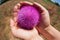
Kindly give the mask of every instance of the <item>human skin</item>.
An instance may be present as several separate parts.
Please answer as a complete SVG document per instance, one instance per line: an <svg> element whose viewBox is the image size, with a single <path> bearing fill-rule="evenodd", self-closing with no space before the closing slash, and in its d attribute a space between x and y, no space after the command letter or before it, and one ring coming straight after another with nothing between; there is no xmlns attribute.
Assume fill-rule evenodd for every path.
<svg viewBox="0 0 60 40"><path fill-rule="evenodd" d="M27 40L34 40L32 39L36 40L44 40L38 33L37 29L35 27L33 30L27 31L29 30L24 30L20 28L15 27L17 26L16 23L17 25L16 18L17 20L16 16L17 18L17 12L19 11L19 7L22 5L20 3L27 3L31 5L35 4L36 5L40 7L43 11L41 14L42 21L40 22L38 26L40 26L39 31L40 29L40 34L42 30L45 30L51 34L54 38L51 40L60 40L60 32L53 27L51 26L50 22L49 13L44 7L39 4L35 2L32 3L25 1L18 3L14 8L14 12L13 15L14 15L13 19L10 19L10 22L11 30L14 36L19 37L17 38L21 38ZM43 33L42 31L43 36L47 34L43 34L44 32ZM48 36L47 38L49 38ZM43 22L43 23L42 24L42 22ZM41 28L42 28L42 29L41 30ZM23 32L23 33L22 34L22 32ZM36 38L37 39L35 39L35 38Z"/></svg>
<svg viewBox="0 0 60 40"><path fill-rule="evenodd" d="M35 4L42 8L45 12L42 13L45 14L41 16L43 16L42 19L44 18L46 20L42 20L45 21L43 22L47 24L43 24L46 26L43 26L40 25L38 26L42 26L39 28L41 29L41 27L43 28L42 29L46 30L49 34L51 34L52 37L53 35L53 39L47 39L50 40L60 40L60 32L56 29L50 24L49 12L42 6L39 4L35 2ZM41 33L41 32L40 31L40 33ZM49 38L49 37L48 36L48 38ZM51 38L51 37L50 36L50 38Z"/></svg>
<svg viewBox="0 0 60 40"><path fill-rule="evenodd" d="M51 34L54 38L54 40L60 40L60 32L51 25L50 25L46 28L44 29Z"/></svg>

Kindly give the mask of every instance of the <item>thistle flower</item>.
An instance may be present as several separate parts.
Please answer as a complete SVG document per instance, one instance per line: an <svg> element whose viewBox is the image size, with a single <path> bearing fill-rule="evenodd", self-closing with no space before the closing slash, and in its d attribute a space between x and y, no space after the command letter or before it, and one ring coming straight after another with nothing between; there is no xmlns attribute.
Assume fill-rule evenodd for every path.
<svg viewBox="0 0 60 40"><path fill-rule="evenodd" d="M39 12L32 6L23 6L18 13L17 21L17 25L21 28L29 30L34 28L37 24L39 20Z"/></svg>

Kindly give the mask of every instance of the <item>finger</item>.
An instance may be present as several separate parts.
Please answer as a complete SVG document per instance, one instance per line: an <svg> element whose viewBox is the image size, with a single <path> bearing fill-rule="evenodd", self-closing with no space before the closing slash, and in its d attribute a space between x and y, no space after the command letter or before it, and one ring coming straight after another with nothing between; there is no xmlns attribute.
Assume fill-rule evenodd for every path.
<svg viewBox="0 0 60 40"><path fill-rule="evenodd" d="M10 25L11 27L14 26L14 22L11 18L10 20Z"/></svg>
<svg viewBox="0 0 60 40"><path fill-rule="evenodd" d="M18 12L20 10L20 6L21 6L19 2L18 4L16 4L13 11L14 20L16 23L17 18L16 20Z"/></svg>
<svg viewBox="0 0 60 40"><path fill-rule="evenodd" d="M10 19L10 24L11 30L15 30L16 28L16 27L15 23L13 19Z"/></svg>
<svg viewBox="0 0 60 40"><path fill-rule="evenodd" d="M13 11L16 12L18 11L21 5L20 3L19 3L15 5Z"/></svg>
<svg viewBox="0 0 60 40"><path fill-rule="evenodd" d="M26 4L33 5L33 3L26 1L20 1L21 4Z"/></svg>
<svg viewBox="0 0 60 40"><path fill-rule="evenodd" d="M17 21L17 16L13 18L16 23Z"/></svg>
<svg viewBox="0 0 60 40"><path fill-rule="evenodd" d="M21 6L19 2L18 5L17 3L13 9L13 16L16 17L18 13L19 9L20 11L20 6Z"/></svg>
<svg viewBox="0 0 60 40"><path fill-rule="evenodd" d="M36 2L34 2L34 4L40 7L43 11L47 11L42 5Z"/></svg>
<svg viewBox="0 0 60 40"><path fill-rule="evenodd" d="M49 26L50 24L50 18L48 13L44 13L43 15L42 13L42 20L46 26Z"/></svg>

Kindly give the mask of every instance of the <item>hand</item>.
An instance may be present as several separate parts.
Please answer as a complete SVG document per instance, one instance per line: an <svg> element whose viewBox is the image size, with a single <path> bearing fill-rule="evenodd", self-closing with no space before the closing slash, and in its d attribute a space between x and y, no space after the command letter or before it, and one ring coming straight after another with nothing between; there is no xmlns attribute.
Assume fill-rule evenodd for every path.
<svg viewBox="0 0 60 40"><path fill-rule="evenodd" d="M11 17L10 22L11 30L13 35L19 38L25 39L26 40L30 40L34 38L35 39L37 37L39 38L36 39L41 38L39 40L43 38L39 37L38 36L40 36L38 34L38 30L37 32L36 28L34 28L31 30L25 30L17 27L17 21L16 23L17 17L17 12L18 12L20 7L22 3L26 3L27 4L32 5L32 3L24 1L25 2L21 2L17 4L14 8L13 17L14 15L13 20Z"/></svg>
<svg viewBox="0 0 60 40"><path fill-rule="evenodd" d="M40 26L37 28L40 31L41 34L43 34L43 36L45 36L48 40L60 40L60 32L54 28L54 27L50 24L49 12L47 11L47 9L44 8L44 7L39 4L38 3L34 2L35 5L37 5L38 8L40 8L43 12L40 14L41 15L41 19L39 23L38 26ZM41 27L39 28L39 27ZM44 30L46 30L44 31ZM49 36L48 36L49 35Z"/></svg>
<svg viewBox="0 0 60 40"><path fill-rule="evenodd" d="M49 13L47 9L46 9L41 5L35 2L34 1L34 5L39 9L37 10L41 12L39 13L40 15L40 22L38 24L36 28L38 30L39 34L41 34L48 40L53 40L54 37L49 33L45 30L45 29L51 25L50 22Z"/></svg>
<svg viewBox="0 0 60 40"><path fill-rule="evenodd" d="M16 27L16 24L13 19L10 19L10 22L11 30L14 36L24 39L27 39L25 40L30 39L38 35L38 33L36 29L35 28L32 30L26 30L19 28Z"/></svg>
<svg viewBox="0 0 60 40"><path fill-rule="evenodd" d="M37 10L41 12L39 13L40 15L40 21L38 25L39 26L43 28L45 28L49 26L50 24L50 19L48 10L43 7L43 6L38 3L34 2L34 5L39 9Z"/></svg>

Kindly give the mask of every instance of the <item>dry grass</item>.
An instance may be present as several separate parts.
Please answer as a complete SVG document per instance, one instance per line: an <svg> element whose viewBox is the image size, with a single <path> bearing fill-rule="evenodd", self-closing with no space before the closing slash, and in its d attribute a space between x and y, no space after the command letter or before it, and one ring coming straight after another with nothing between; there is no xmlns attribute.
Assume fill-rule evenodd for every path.
<svg viewBox="0 0 60 40"><path fill-rule="evenodd" d="M12 17L12 10L15 4L19 2L20 1L22 0L10 0L4 3L5 4L0 5L0 40L21 40L17 38L16 38L12 35L10 30L9 21L10 17ZM34 0L29 0L27 1L32 1L30 2L35 1L41 4L48 9L49 13L50 13L51 23L56 29L60 30L60 7L57 6L51 2L47 0L46 1L38 0L40 1ZM24 1L25 0L23 0L23 1Z"/></svg>

